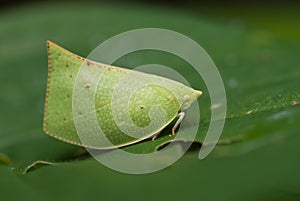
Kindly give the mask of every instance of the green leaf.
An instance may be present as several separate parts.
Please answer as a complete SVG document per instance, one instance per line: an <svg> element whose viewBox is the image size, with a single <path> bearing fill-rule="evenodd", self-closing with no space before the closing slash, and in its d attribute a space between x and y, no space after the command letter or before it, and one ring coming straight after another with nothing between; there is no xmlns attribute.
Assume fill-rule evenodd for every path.
<svg viewBox="0 0 300 201"><path fill-rule="evenodd" d="M300 164L298 159L299 145L300 84L299 45L261 28L242 26L232 26L232 21L215 19L208 16L189 14L181 16L174 10L139 7L127 8L99 4L93 5L69 5L65 8L59 4L45 4L28 7L11 9L0 14L1 31L0 62L0 156L1 200L31 200L36 198L72 200L77 199L123 199L129 196L132 200L151 199L178 200L182 199L197 200L238 200L242 197L264 200L295 200L299 198L299 172ZM83 148L68 144L48 137L42 132L42 122L47 74L46 40L56 41L79 55L85 56L101 42L116 34L133 29L145 27L160 27L173 30L186 35L204 47L216 63L225 85L228 103L228 110L225 127L218 145L212 154L204 160L198 160L197 155L208 127L210 116L210 102L207 90L203 82L184 60L163 52L145 51L132 53L116 61L114 65L132 68L149 63L157 63L171 67L184 76L191 83L192 87L203 90L203 96L199 100L201 118L195 144L189 153L171 167L157 173L135 177L117 173L103 166L88 156ZM123 149L135 153L149 153L161 148L172 140L168 126L160 138L154 142L147 140ZM190 128L186 127L182 130L185 134L182 141L190 140ZM34 169L39 160L53 164ZM25 174L19 174L27 168L32 171Z"/></svg>
<svg viewBox="0 0 300 201"><path fill-rule="evenodd" d="M94 15L98 18L107 18L110 12L98 12L98 8L83 8L74 6L74 9L58 9L55 15L51 14L54 7L40 7L43 12L36 10L26 17L30 31L40 35L40 39L29 34L24 38L18 36L10 36L9 31L21 24L25 23L25 19L18 21L13 18L2 23L6 30L2 34L7 40L1 47L1 51L8 50L2 57L1 62L1 81L6 84L1 84L2 104L2 112L9 114L2 118L1 125L4 129L1 139L2 144L1 148L2 152L12 159L12 166L30 164L37 160L43 160L58 161L69 156L73 158L74 153L81 148L59 142L44 136L41 129L47 72L46 50L45 43L46 39L53 39L78 52L82 55L95 45L90 46L87 42L92 33L102 33L97 27L101 27L104 22L88 17ZM257 125L252 120L259 122L264 118L259 116L260 112L267 111L276 113L278 109L283 109L299 101L299 80L296 76L300 69L295 66L298 46L284 43L270 33L266 33L264 37L260 37L260 32L255 30L237 33L221 24L215 27L213 23L206 23L207 20L193 17L182 17L183 22L172 27L166 24L170 21L166 19L159 23L170 29L183 33L188 33L188 28L197 22L201 36L195 33L187 35L205 47L215 61L220 71L226 88L228 103L228 117L225 128L220 140L220 144L243 140L247 134L248 130ZM199 101L201 112L201 120L198 134L195 141L201 143L207 130L210 116L210 109L208 93L202 81L193 73L188 64L172 55L148 51L142 51L128 55L115 62L121 66L133 67L154 61L172 67L187 78L195 88L204 88L204 95ZM152 152L172 140L168 135L170 131L170 126L165 131L165 135L153 142L149 141L127 148L141 153ZM173 13L164 14L157 11L159 15L149 18L149 23L134 18L126 10L118 12L127 21L132 21L126 29L130 28L135 22L139 27L149 26L158 19L165 15L173 16ZM77 33L78 40L70 39L71 29L78 29L78 25L66 16L71 15L79 22L83 22L89 20L96 25L92 28L82 23L80 30L86 30L86 32ZM106 38L121 31L118 26L113 24L106 31ZM186 127L184 141L189 140L189 128ZM10 59L10 55L23 58L22 61ZM59 35L54 37L53 27L57 27ZM218 32L223 32L223 38L217 38ZM28 52L30 47L31 56L24 57ZM40 23L43 19L48 20L47 24ZM118 17L111 17L111 21L118 20ZM34 144L31 149L27 148L28 144ZM14 66L14 68L5 68L5 66ZM137 9L135 15L140 14ZM33 21L39 17L40 21ZM64 28L67 23L68 29ZM18 126L13 126L18 122Z"/></svg>

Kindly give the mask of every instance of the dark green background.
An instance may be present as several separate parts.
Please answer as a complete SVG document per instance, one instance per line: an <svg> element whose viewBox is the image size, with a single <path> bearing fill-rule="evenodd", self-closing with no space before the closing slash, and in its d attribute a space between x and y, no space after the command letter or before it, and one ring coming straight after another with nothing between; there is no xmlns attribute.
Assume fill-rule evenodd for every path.
<svg viewBox="0 0 300 201"><path fill-rule="evenodd" d="M36 199L51 200L55 199L68 200L94 199L105 200L290 200L300 200L299 126L300 120L300 63L300 32L298 4L235 5L203 4L192 2L181 7L176 6L136 3L72 3L67 1L63 3L32 3L21 5L10 5L0 10L0 179L0 200L31 200ZM110 170L85 154L83 149L53 139L45 135L42 130L42 122L47 72L46 40L51 40L82 56L86 56L101 42L119 33L133 29L149 27L165 28L184 34L197 42L205 48L215 62L223 79L228 99L228 110L226 124L218 146L205 160L198 160L197 155L200 147L198 143L180 160L165 170L146 175L127 175ZM210 114L208 93L204 84L191 70L186 70L187 63L171 55L158 52L147 51L128 55L116 62L117 65L131 67L149 63L158 63L170 66L182 74L196 88L203 89L204 95L200 98L201 120L197 141L201 142L206 131ZM158 140L154 143L145 142L127 148L137 152L154 151L156 147L164 142ZM29 166L39 160L54 164Z"/></svg>

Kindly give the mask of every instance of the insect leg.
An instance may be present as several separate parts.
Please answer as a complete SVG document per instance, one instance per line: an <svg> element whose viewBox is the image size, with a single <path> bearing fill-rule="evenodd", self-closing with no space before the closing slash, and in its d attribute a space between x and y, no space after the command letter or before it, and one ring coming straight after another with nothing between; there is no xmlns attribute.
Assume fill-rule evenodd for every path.
<svg viewBox="0 0 300 201"><path fill-rule="evenodd" d="M185 117L185 113L184 112L180 112L178 115L178 117L179 117L174 126L172 129L172 136L176 135L175 134L175 131L180 124L184 118Z"/></svg>
<svg viewBox="0 0 300 201"><path fill-rule="evenodd" d="M153 135L152 140L153 142L161 132L163 129L159 131Z"/></svg>
<svg viewBox="0 0 300 201"><path fill-rule="evenodd" d="M185 113L184 112L180 112L178 115L179 118L178 119L172 129L172 136L176 135L175 134L175 131L180 124L184 118L185 117ZM152 140L153 142L161 132L163 129L159 131L153 135Z"/></svg>

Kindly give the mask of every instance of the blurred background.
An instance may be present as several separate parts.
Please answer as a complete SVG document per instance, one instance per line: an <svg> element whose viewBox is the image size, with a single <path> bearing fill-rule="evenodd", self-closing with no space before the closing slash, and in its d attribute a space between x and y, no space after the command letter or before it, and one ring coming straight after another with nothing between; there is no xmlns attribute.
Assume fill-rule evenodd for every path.
<svg viewBox="0 0 300 201"><path fill-rule="evenodd" d="M83 199L120 200L287 200L300 200L299 148L300 98L300 22L300 4L296 1L183 1L138 1L134 0L126 1L25 1L12 0L0 2L0 182L0 200L79 200ZM183 158L165 170L146 175L127 175L116 172L100 164L85 153L84 149L47 137L42 130L43 113L47 75L47 62L46 41L50 40L79 55L85 57L100 43L117 34L134 29L150 27L169 29L186 35L201 45L209 54L218 68L224 83L228 102L226 124L218 145L210 155L203 160L198 160L198 152L208 127L210 116L210 101L205 84L194 72L185 61L167 53L152 51L142 51L129 54L116 61L115 65L131 68L149 63L157 63L171 67L185 77L193 87L205 91L199 102L201 120L196 142ZM151 145L148 141L132 146L142 153Z"/></svg>

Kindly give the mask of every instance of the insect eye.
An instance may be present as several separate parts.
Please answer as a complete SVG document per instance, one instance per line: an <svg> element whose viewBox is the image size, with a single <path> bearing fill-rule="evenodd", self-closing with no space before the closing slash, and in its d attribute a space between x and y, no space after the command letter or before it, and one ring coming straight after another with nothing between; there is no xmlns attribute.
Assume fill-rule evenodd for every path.
<svg viewBox="0 0 300 201"><path fill-rule="evenodd" d="M185 101L189 101L190 99L191 98L187 95L185 95L184 98Z"/></svg>

